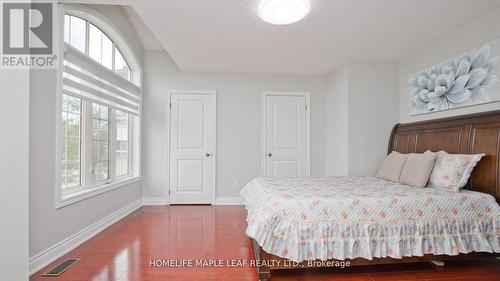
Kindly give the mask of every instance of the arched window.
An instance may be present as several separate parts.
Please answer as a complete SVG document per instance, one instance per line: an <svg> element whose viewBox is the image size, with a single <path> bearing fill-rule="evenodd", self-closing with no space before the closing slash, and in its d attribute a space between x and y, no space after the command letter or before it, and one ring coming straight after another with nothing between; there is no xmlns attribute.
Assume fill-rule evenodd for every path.
<svg viewBox="0 0 500 281"><path fill-rule="evenodd" d="M101 64L107 68L113 71L125 79L131 82L131 70L121 51L109 37L95 25L86 20L76 16L66 14L64 17L64 41L75 48Z"/></svg>
<svg viewBox="0 0 500 281"><path fill-rule="evenodd" d="M135 181L139 178L139 153L141 98L141 89L138 85L140 70L132 51L121 34L104 16L93 10L80 6L71 7L71 9L64 9L64 23L62 41L64 56L61 77L62 84L60 97L61 111L59 126L60 142L59 160L60 182L58 186L56 207L60 207ZM129 60L133 61L132 68Z"/></svg>

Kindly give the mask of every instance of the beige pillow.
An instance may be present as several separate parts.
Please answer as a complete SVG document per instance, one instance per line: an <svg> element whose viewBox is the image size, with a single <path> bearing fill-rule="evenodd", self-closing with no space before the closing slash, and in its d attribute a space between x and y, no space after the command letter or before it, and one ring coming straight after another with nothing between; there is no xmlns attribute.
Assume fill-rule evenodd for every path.
<svg viewBox="0 0 500 281"><path fill-rule="evenodd" d="M426 186L434 166L436 159L436 154L430 151L426 151L425 153L412 153L409 155L401 174L400 181L403 184L416 187L424 187Z"/></svg>
<svg viewBox="0 0 500 281"><path fill-rule="evenodd" d="M393 150L386 158L379 169L375 177L395 182L398 182L400 178L402 170L408 158L408 154L402 154Z"/></svg>
<svg viewBox="0 0 500 281"><path fill-rule="evenodd" d="M474 168L485 154L449 154L443 151L437 152L437 159L433 170L430 176L429 183L431 187L453 191L457 192L466 185L471 174Z"/></svg>

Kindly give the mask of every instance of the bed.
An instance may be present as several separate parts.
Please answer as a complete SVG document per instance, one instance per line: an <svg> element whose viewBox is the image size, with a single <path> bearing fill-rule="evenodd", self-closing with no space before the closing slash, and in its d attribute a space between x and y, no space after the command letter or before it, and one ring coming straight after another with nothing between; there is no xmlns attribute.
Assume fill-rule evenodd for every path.
<svg viewBox="0 0 500 281"><path fill-rule="evenodd" d="M499 153L500 149L500 111L486 113L415 123L395 125L390 137L388 151L397 151L403 153L445 150L451 153L482 153L486 154L474 171L465 190L458 193L431 188L416 188L371 177L334 177L276 178L258 177L251 182L241 191L247 210L247 235L252 238L256 260L262 261L257 268L260 280L270 280L271 270L338 265L338 261L348 261L353 265L430 261L441 262L451 259L496 256L500 253L500 209L498 202L500 195Z"/></svg>

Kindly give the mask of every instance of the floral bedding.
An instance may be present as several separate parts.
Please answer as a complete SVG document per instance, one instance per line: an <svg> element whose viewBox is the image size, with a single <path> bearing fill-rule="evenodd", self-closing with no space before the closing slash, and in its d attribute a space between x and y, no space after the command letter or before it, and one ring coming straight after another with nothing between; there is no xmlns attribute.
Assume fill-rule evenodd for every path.
<svg viewBox="0 0 500 281"><path fill-rule="evenodd" d="M428 254L441 255L456 255L460 253L479 252L500 252L500 208L493 196L483 193L464 190L457 193L433 188L415 188L371 177L307 177L301 178L271 177L259 177L252 181L240 192L246 203L248 227L245 234L257 241L266 252L298 262L306 260L349 259L360 257L368 259L383 257L398 258Z"/></svg>

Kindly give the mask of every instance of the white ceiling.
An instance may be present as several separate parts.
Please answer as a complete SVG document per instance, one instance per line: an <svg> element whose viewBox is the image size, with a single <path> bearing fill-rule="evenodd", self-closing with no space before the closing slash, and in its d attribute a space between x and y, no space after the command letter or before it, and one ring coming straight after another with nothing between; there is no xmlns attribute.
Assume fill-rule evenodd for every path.
<svg viewBox="0 0 500 281"><path fill-rule="evenodd" d="M257 15L258 0L127 0L127 4L132 5L143 23L136 18L131 21L135 27L145 38L149 28L158 42L154 43L152 39L144 39L145 48L164 48L183 72L196 73L248 73L283 74L325 74L343 62L352 59L397 60L409 55L457 28L495 9L500 8L500 0L318 0L311 0L311 12L303 21L287 26L274 26L261 21ZM464 41L468 37L464 33Z"/></svg>
<svg viewBox="0 0 500 281"><path fill-rule="evenodd" d="M142 19L137 13L133 7L125 4L122 8L135 30L138 37L144 49L152 50L156 50L163 49L162 45L160 43L155 36L147 26Z"/></svg>

